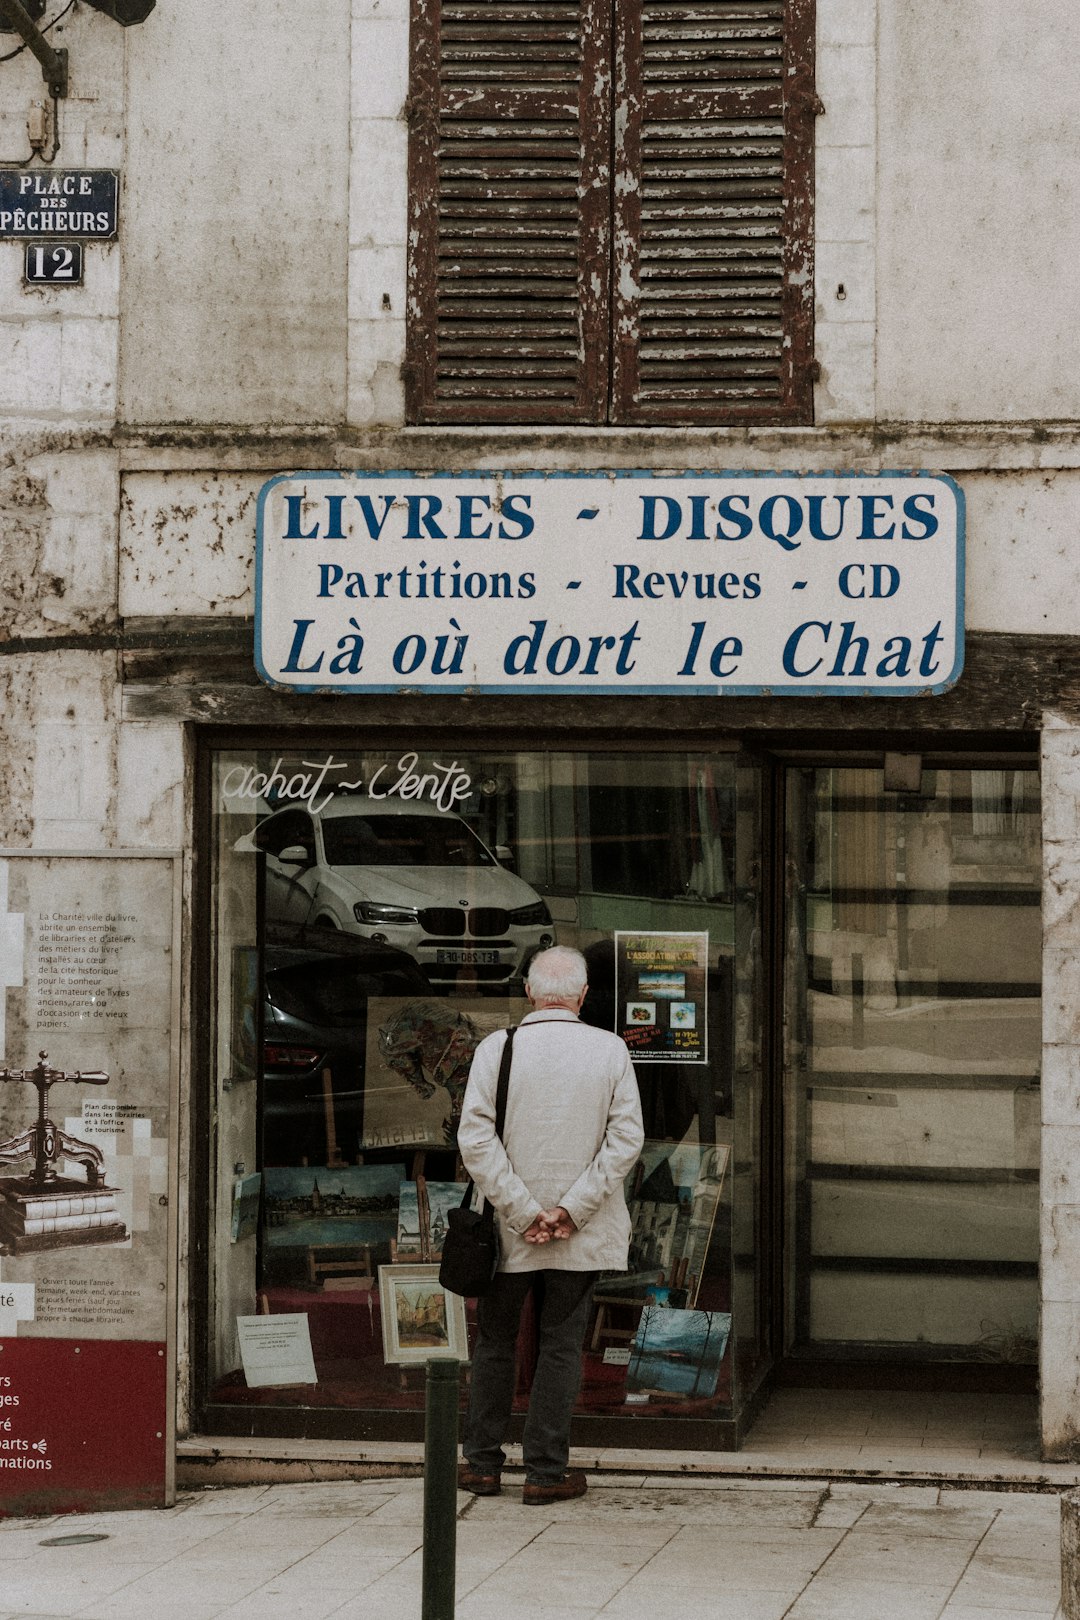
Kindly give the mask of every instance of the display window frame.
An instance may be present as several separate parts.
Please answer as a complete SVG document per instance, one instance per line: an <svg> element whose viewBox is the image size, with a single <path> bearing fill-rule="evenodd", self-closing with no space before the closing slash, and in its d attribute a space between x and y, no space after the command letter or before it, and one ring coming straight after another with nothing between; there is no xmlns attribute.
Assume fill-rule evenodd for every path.
<svg viewBox="0 0 1080 1620"><path fill-rule="evenodd" d="M422 1437L423 1411L313 1406L251 1408L214 1399L208 1364L212 1310L211 1293L215 1241L208 1222L214 1191L212 1164L217 1121L208 1078L215 1073L209 1011L214 990L209 949L212 908L213 760L218 751L287 754L301 748L305 757L320 760L327 751L373 749L391 754L404 744L440 759L455 753L604 755L636 758L640 750L623 735L608 731L568 741L556 728L527 736L457 730L392 730L383 723L361 738L354 729L346 737L338 730L199 729L195 750L196 855L194 878L196 933L199 946L192 954L195 1068L203 1082L193 1088L192 1111L194 1154L192 1185L191 1365L194 1425L200 1433L261 1433L291 1437L414 1441ZM664 1445L671 1429L668 1416L576 1414L575 1431L584 1443ZM736 1442L735 1418L717 1415L701 1421L686 1414L694 1433L694 1444L729 1450ZM668 736L648 742L650 754L699 757L703 752L700 739ZM710 738L706 752L727 760L744 759L735 741ZM735 1337L732 1332L729 1378L734 1378ZM725 1205L732 1194L724 1186Z"/></svg>
<svg viewBox="0 0 1080 1620"><path fill-rule="evenodd" d="M451 754L454 750L625 754L627 750L724 757L757 771L760 788L752 859L760 875L761 1005L757 1012L761 1087L753 1144L755 1191L754 1231L741 1256L732 1245L732 1290L740 1262L755 1272L743 1309L757 1347L740 1376L740 1396L729 1417L683 1426L662 1415L585 1414L574 1416L575 1444L599 1446L736 1450L758 1414L774 1381L813 1382L816 1368L804 1360L794 1367L784 1358L785 1270L784 1144L780 1114L783 1064L785 770L794 763L881 763L888 736L784 732L748 735L703 726L634 735L614 724L568 733L553 724L526 733L494 727L392 725L384 711L360 741L361 727L198 727L194 737L194 811L192 999L192 1141L189 1249L191 1409L193 1433L335 1440L416 1442L423 1436L423 1411L309 1406L254 1409L213 1400L208 1368L209 1280L213 1246L208 1222L214 1113L208 1080L213 1063L207 1010L213 990L207 949L211 920L211 782L213 757L218 750L304 750L314 759L331 749L396 748L405 737L410 747ZM1034 764L1030 738L1006 734L958 738L953 748L939 735L928 742L909 732L899 739L903 746L943 762ZM828 1382L844 1381L844 1370L833 1365L823 1371ZM515 1416L511 1437L520 1438L522 1419ZM888 1379L890 1369L878 1366L875 1377Z"/></svg>

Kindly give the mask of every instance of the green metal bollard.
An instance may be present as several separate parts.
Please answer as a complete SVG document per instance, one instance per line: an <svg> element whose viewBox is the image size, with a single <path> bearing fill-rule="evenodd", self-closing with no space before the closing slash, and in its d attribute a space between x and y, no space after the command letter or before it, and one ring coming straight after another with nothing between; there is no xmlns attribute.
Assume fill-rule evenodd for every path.
<svg viewBox="0 0 1080 1620"><path fill-rule="evenodd" d="M432 1359L427 1362L426 1388L422 1590L422 1620L454 1620L455 1602L457 1456L460 1362L455 1359Z"/></svg>

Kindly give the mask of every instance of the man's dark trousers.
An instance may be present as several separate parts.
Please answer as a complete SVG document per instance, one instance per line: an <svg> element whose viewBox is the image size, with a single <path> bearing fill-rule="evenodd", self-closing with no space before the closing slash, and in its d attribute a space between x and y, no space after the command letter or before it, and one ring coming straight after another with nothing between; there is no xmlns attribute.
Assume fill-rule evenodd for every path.
<svg viewBox="0 0 1080 1620"><path fill-rule="evenodd" d="M477 1474L498 1474L506 1460L503 1445L511 1415L515 1382L515 1348L524 1301L534 1288L539 1344L523 1440L526 1482L551 1485L564 1479L568 1458L571 1414L580 1384L582 1348L597 1271L543 1270L497 1273L488 1293L478 1300L477 1316L479 1336L472 1364L470 1395L463 1447L465 1457Z"/></svg>

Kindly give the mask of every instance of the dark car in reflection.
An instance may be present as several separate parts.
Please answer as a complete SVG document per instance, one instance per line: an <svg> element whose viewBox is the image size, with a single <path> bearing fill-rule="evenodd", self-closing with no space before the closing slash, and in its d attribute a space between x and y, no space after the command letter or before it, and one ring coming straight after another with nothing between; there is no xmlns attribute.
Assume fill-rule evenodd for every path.
<svg viewBox="0 0 1080 1620"><path fill-rule="evenodd" d="M392 946L316 928L280 932L264 949L263 1046L263 1164L270 1165L329 1164L339 1158L356 1163L363 1124L368 998L431 996L430 982L411 956Z"/></svg>

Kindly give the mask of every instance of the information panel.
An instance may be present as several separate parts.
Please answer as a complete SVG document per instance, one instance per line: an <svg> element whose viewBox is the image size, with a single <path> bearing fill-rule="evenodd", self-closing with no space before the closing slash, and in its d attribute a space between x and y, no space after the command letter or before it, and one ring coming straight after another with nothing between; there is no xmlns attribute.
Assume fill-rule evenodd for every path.
<svg viewBox="0 0 1080 1620"><path fill-rule="evenodd" d="M172 1491L172 1351L169 1329L175 1154L172 1134L175 1076L175 860L170 856L0 854L0 1409L0 1515L87 1507L162 1504Z"/></svg>
<svg viewBox="0 0 1080 1620"><path fill-rule="evenodd" d="M314 472L275 478L262 487L258 506L255 658L259 675L273 687L303 691L367 691L710 694L909 695L942 692L957 680L963 662L963 497L951 478L926 473L834 474L469 473L451 474Z"/></svg>

